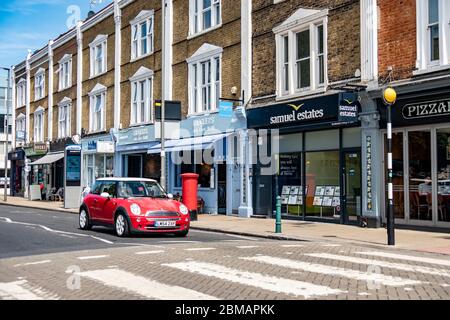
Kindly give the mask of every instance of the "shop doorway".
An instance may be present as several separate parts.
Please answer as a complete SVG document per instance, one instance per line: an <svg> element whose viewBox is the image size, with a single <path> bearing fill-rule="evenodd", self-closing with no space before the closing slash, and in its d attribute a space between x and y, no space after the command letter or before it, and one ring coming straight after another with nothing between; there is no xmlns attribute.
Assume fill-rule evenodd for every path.
<svg viewBox="0 0 450 320"><path fill-rule="evenodd" d="M218 164L218 213L221 214L226 214L227 204L227 197L226 193L227 183L226 185L227 177L227 168L226 164Z"/></svg>
<svg viewBox="0 0 450 320"><path fill-rule="evenodd" d="M128 155L127 158L127 177L136 178L141 178L142 176L142 155Z"/></svg>
<svg viewBox="0 0 450 320"><path fill-rule="evenodd" d="M342 218L344 223L356 223L361 215L361 152L358 150L343 151L342 189Z"/></svg>

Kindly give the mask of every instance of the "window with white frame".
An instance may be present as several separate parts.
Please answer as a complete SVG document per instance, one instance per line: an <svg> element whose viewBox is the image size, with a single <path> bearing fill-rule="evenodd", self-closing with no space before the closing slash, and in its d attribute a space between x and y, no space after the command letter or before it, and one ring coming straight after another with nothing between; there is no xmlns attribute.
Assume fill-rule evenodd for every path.
<svg viewBox="0 0 450 320"><path fill-rule="evenodd" d="M221 92L221 70L222 48L214 46L205 43L192 57L187 60L189 68L189 85L190 89L189 98L189 112L192 114L206 112L215 110L218 108Z"/></svg>
<svg viewBox="0 0 450 320"><path fill-rule="evenodd" d="M91 77L93 77L106 72L107 68L107 35L99 35L90 45L90 73Z"/></svg>
<svg viewBox="0 0 450 320"><path fill-rule="evenodd" d="M150 122L151 120L153 100L153 71L144 67L141 67L132 78L130 78L132 94L131 95L131 112L130 125L137 125Z"/></svg>
<svg viewBox="0 0 450 320"><path fill-rule="evenodd" d="M16 135L16 136L18 140L24 140L24 134L26 130L26 125L25 120L26 122L25 116L22 112L17 118L16 121L16 133L20 132L21 133ZM18 136L23 135L23 138Z"/></svg>
<svg viewBox="0 0 450 320"><path fill-rule="evenodd" d="M450 23L450 2L447 0L416 0L417 10L417 19L418 23L417 30L417 68L419 73L425 71L432 71L438 67L450 67Z"/></svg>
<svg viewBox="0 0 450 320"><path fill-rule="evenodd" d="M65 100L67 101L63 101L59 104L58 111L58 138L65 138L71 136L71 104L70 100Z"/></svg>
<svg viewBox="0 0 450 320"><path fill-rule="evenodd" d="M43 69L39 69L37 73L35 75L35 100L38 100L43 98L45 94L45 70Z"/></svg>
<svg viewBox="0 0 450 320"><path fill-rule="evenodd" d="M59 61L59 89L60 91L68 88L71 87L72 77L72 59L71 55L67 55L63 57L63 59Z"/></svg>
<svg viewBox="0 0 450 320"><path fill-rule="evenodd" d="M17 87L17 107L21 107L25 105L26 103L26 80L24 79L22 79L18 82Z"/></svg>
<svg viewBox="0 0 450 320"><path fill-rule="evenodd" d="M148 11L142 11L131 23L131 41L132 39L131 48L131 56L132 60L140 58L153 53L154 49L154 10Z"/></svg>
<svg viewBox="0 0 450 320"><path fill-rule="evenodd" d="M44 142L44 110L41 106L35 111L34 116L34 142Z"/></svg>
<svg viewBox="0 0 450 320"><path fill-rule="evenodd" d="M277 53L277 88L278 96L293 96L317 90L324 89L327 80L327 54L326 50L327 10L322 11L306 9L300 9L295 13L282 24L274 29L276 39Z"/></svg>
<svg viewBox="0 0 450 320"><path fill-rule="evenodd" d="M221 0L190 0L190 34L193 35L207 30L217 26L221 24Z"/></svg>
<svg viewBox="0 0 450 320"><path fill-rule="evenodd" d="M101 85L97 85L94 89L89 95L90 97L90 107L89 124L89 128L90 132L97 132L105 130L105 120L106 98L106 87Z"/></svg>

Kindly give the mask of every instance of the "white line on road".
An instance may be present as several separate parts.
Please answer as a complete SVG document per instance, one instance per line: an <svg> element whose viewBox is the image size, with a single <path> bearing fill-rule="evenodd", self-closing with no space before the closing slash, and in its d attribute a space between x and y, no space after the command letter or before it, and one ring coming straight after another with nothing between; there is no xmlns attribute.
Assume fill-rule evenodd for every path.
<svg viewBox="0 0 450 320"><path fill-rule="evenodd" d="M259 248L259 246L252 246L248 245L250 246L236 246L236 248L241 249L246 249Z"/></svg>
<svg viewBox="0 0 450 320"><path fill-rule="evenodd" d="M366 272L361 272L361 271L317 264L287 259L268 256L260 256L256 257L240 258L244 260L269 264L277 266L306 271L307 272L318 273L330 276L336 276L381 284L387 286L399 286L414 285L422 283L421 281L399 278L401 277L394 277L378 273Z"/></svg>
<svg viewBox="0 0 450 320"><path fill-rule="evenodd" d="M342 245L336 244L323 244L320 246L325 247L339 247Z"/></svg>
<svg viewBox="0 0 450 320"><path fill-rule="evenodd" d="M184 250L188 251L207 251L216 250L216 248L191 248L187 249Z"/></svg>
<svg viewBox="0 0 450 320"><path fill-rule="evenodd" d="M375 265L381 267L395 269L410 272L427 274L443 276L450 277L450 270L441 269L419 266L410 265L385 261L375 260L356 257L337 255L325 253L312 253L308 254L304 254L307 256L325 259L348 262L356 264Z"/></svg>
<svg viewBox="0 0 450 320"><path fill-rule="evenodd" d="M86 234L75 233L57 230L55 230L43 225L30 223L12 221L11 219L4 217L0 217L0 219L4 220L5 222L15 224L34 227L38 227L43 229L44 230L52 233L70 235L82 237L89 237L96 240L109 244L113 245L115 243L108 240Z"/></svg>
<svg viewBox="0 0 450 320"><path fill-rule="evenodd" d="M99 255L97 256L89 256L79 257L76 259L82 260L86 260L101 259L109 257L109 255Z"/></svg>
<svg viewBox="0 0 450 320"><path fill-rule="evenodd" d="M25 279L20 281L5 283L0 283L0 300L4 299L7 300L56 300L59 298L55 295L47 292L39 287L31 286Z"/></svg>
<svg viewBox="0 0 450 320"><path fill-rule="evenodd" d="M166 251L162 250L152 250L154 251L149 251L137 252L134 254L139 255L145 255L154 254L163 253Z"/></svg>
<svg viewBox="0 0 450 320"><path fill-rule="evenodd" d="M14 267L18 267L34 265L46 264L51 262L51 260L44 260L40 261L33 262L18 264L14 265Z"/></svg>
<svg viewBox="0 0 450 320"><path fill-rule="evenodd" d="M199 241L173 241L167 240L169 241L160 241L157 243L165 244L169 244L174 243L178 244L189 243L199 243Z"/></svg>
<svg viewBox="0 0 450 320"><path fill-rule="evenodd" d="M167 264L162 264L165 266L196 274L217 278L222 280L229 281L243 285L250 286L288 295L301 296L308 298L316 296L322 296L338 294L346 292L337 289L333 289L327 286L317 285L306 282L264 275L262 274L234 269L215 264L191 261L193 262L187 262Z"/></svg>
<svg viewBox="0 0 450 320"><path fill-rule="evenodd" d="M448 266L450 266L450 260L439 259L423 257L406 255L397 254L385 252L367 251L369 252L356 252L356 254L358 254L372 256L402 260L406 260L410 261L426 263L433 264Z"/></svg>
<svg viewBox="0 0 450 320"><path fill-rule="evenodd" d="M281 247L288 248L297 248L304 247L304 245L301 245L296 244L292 245L281 245Z"/></svg>
<svg viewBox="0 0 450 320"><path fill-rule="evenodd" d="M192 290L177 286L166 285L159 282L118 269L107 269L105 270L100 270L78 273L79 275L99 282L107 286L113 287L139 295L149 299L174 300L218 300L215 297Z"/></svg>

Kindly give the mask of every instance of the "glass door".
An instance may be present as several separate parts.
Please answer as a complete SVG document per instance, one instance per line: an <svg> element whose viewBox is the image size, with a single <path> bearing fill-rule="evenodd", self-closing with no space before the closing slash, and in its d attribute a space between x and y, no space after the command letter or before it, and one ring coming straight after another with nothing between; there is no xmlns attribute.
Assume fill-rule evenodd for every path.
<svg viewBox="0 0 450 320"><path fill-rule="evenodd" d="M429 222L433 221L433 203L432 180L431 135L431 130L421 130L419 131L408 131L408 184L409 206L409 220L415 223L420 222Z"/></svg>
<svg viewBox="0 0 450 320"><path fill-rule="evenodd" d="M345 152L343 158L344 160L342 186L343 191L342 194L344 214L344 222L356 222L361 213L361 151L355 151L353 152Z"/></svg>

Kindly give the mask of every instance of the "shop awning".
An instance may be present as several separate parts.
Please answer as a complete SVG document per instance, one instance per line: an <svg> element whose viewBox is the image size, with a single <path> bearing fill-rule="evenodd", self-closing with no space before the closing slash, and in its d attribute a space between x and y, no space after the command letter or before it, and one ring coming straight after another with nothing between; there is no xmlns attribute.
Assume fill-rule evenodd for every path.
<svg viewBox="0 0 450 320"><path fill-rule="evenodd" d="M231 134L221 134L217 135L205 136L174 140L169 140L165 142L165 152L174 152L196 150L203 150L213 148L215 143L225 138ZM161 144L158 144L148 149L148 154L156 154L160 153L161 149Z"/></svg>
<svg viewBox="0 0 450 320"><path fill-rule="evenodd" d="M64 158L64 153L62 152L60 153L48 154L46 155L34 162L30 163L30 165L43 165L50 164L54 163L63 158Z"/></svg>

